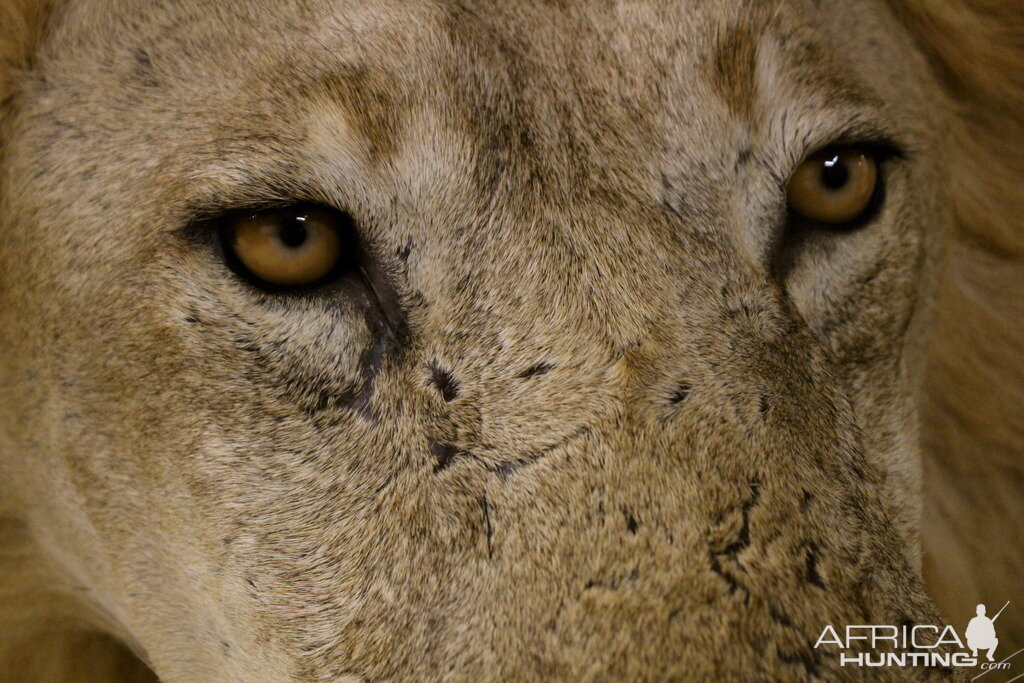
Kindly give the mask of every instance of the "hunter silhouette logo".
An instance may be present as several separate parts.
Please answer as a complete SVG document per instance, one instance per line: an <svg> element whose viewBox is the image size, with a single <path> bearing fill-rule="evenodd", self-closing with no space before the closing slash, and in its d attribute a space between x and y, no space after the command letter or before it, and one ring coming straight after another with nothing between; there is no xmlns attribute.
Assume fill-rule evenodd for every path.
<svg viewBox="0 0 1024 683"><path fill-rule="evenodd" d="M985 604L977 604L975 617L971 619L965 630L963 640L954 627L923 624L883 625L848 625L840 631L830 624L825 627L815 644L815 649L828 645L836 646L841 666L881 667L885 666L974 667L979 665L978 651L985 653L987 661L979 664L982 669L989 670L1010 668L1010 660L1024 649L995 664L994 653L999 643L994 623L1010 603L1007 601L994 617L988 618Z"/></svg>
<svg viewBox="0 0 1024 683"><path fill-rule="evenodd" d="M977 605L976 615L969 623L965 632L968 646L971 650L974 657L978 656L978 650L987 650L987 658L989 662L994 661L994 652L999 642L995 632L994 623L999 616L1009 603L1009 600L990 620L986 615L986 606L982 604Z"/></svg>

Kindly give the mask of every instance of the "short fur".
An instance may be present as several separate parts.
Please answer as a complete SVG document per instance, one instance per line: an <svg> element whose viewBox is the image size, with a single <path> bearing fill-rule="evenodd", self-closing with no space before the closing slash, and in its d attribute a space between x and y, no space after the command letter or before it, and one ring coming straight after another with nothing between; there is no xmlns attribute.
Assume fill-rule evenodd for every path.
<svg viewBox="0 0 1024 683"><path fill-rule="evenodd" d="M10 0L0 10L0 244L0 548L0 671L16 680L147 677L141 659L166 680L394 678L828 678L851 673L811 645L825 623L934 623L938 618L919 581L918 386L925 458L924 571L947 618L965 621L977 600L999 605L1019 589L1024 435L1024 198L1022 194L1024 11L1019 2L855 2L821 11L811 3L637 3L598 12L595 3L415 3L73 0L63 4ZM239 205L298 198L348 209L363 230L364 270L321 292L289 298L258 293L222 267L207 219ZM893 160L885 211L856 234L779 236L781 186L796 160L836 137L893 138L906 158ZM1024 642L1024 612L1008 610L998 627L1007 654Z"/></svg>

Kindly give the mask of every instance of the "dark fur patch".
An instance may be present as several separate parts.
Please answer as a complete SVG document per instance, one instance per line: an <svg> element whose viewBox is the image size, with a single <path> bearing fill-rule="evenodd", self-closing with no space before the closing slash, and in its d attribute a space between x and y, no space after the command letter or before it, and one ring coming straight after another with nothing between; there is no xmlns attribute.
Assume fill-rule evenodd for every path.
<svg viewBox="0 0 1024 683"><path fill-rule="evenodd" d="M410 237L403 246L396 250L396 254L403 262L408 261L414 246L412 238Z"/></svg>
<svg viewBox="0 0 1024 683"><path fill-rule="evenodd" d="M480 500L483 516L486 533L486 540L488 556L489 558L493 558L493 530L491 522L490 506L486 496L482 496Z"/></svg>
<svg viewBox="0 0 1024 683"><path fill-rule="evenodd" d="M774 621L788 628L794 628L794 624L787 614L777 605L773 603L769 603L769 615L772 619Z"/></svg>
<svg viewBox="0 0 1024 683"><path fill-rule="evenodd" d="M711 570L725 581L728 587L728 592L732 594L742 590L745 600L749 595L749 591L734 577L733 573L724 569L720 561L720 555L716 554L710 554L710 564Z"/></svg>
<svg viewBox="0 0 1024 683"><path fill-rule="evenodd" d="M410 335L405 314L393 285L394 277L389 273L385 273L370 256L365 249L361 249L361 278L365 285L359 291L366 324L373 334L373 343L360 355L360 366L363 383L353 403L368 419L373 417L371 402L374 389L374 382L386 358L399 359L408 343Z"/></svg>
<svg viewBox="0 0 1024 683"><path fill-rule="evenodd" d="M748 163L752 159L753 155L752 150L748 148L744 148L737 153L736 163L735 167L738 171L740 167Z"/></svg>
<svg viewBox="0 0 1024 683"><path fill-rule="evenodd" d="M447 468L456 458L461 456L472 457L471 453L454 445L449 443L431 442L430 447L430 451L436 461L434 472L439 472Z"/></svg>
<svg viewBox="0 0 1024 683"><path fill-rule="evenodd" d="M627 509L623 509L623 513L628 531L632 534L636 534L639 527L639 523L632 513L632 512Z"/></svg>
<svg viewBox="0 0 1024 683"><path fill-rule="evenodd" d="M818 571L817 564L817 548L814 544L810 544L807 549L806 556L806 578L808 582L820 588L825 589L826 587Z"/></svg>
<svg viewBox="0 0 1024 683"><path fill-rule="evenodd" d="M427 366L430 371L431 375L429 382L436 388L446 402L450 402L459 396L460 385L457 379L447 370L435 363L432 363Z"/></svg>
<svg viewBox="0 0 1024 683"><path fill-rule="evenodd" d="M328 97L344 108L356 125L360 134L368 143L368 156L372 164L380 163L393 156L401 140L401 122L404 117L405 105L394 95L391 84L394 78L377 67L373 69L363 66L347 66L322 77L307 89L312 93L328 93Z"/></svg>
<svg viewBox="0 0 1024 683"><path fill-rule="evenodd" d="M546 374L555 367L552 364L545 362L539 362L532 365L518 375L516 377L524 379Z"/></svg>
<svg viewBox="0 0 1024 683"><path fill-rule="evenodd" d="M137 48L133 50L133 55L135 63L133 75L137 84L147 88L154 88L160 85L154 75L153 65L148 51L142 48Z"/></svg>
<svg viewBox="0 0 1024 683"><path fill-rule="evenodd" d="M680 383L669 398L669 403L674 404L678 404L685 400L689 395L693 387L688 383Z"/></svg>

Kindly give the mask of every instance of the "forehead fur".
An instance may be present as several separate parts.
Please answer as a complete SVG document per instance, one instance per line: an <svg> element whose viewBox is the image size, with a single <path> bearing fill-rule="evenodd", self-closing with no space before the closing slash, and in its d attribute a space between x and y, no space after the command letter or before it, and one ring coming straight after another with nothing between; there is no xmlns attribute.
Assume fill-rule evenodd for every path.
<svg viewBox="0 0 1024 683"><path fill-rule="evenodd" d="M927 112L918 93L904 85L919 79L920 69L894 57L899 43L893 25L876 17L869 4L855 4L824 23L799 7L694 3L689 7L652 3L596 12L584 5L407 3L400 7L305 3L297 14L286 2L265 6L228 2L218 4L220 21L208 21L203 9L182 2L159 8L147 4L115 3L119 21L99 21L96 16L115 15L114 4L83 1L67 13L47 55L66 92L89 82L79 97L99 117L101 90L124 93L105 110L110 123L194 127L200 134L187 142L209 141L220 155L227 140L271 152L315 139L322 154L344 151L378 166L399 148L404 156L449 154L473 157L478 181L503 177L496 164L527 165L537 182L557 197L578 190L584 168L602 167L605 180L625 180L637 171L654 173L640 149L661 144L667 160L719 156L751 133L779 137L764 130L779 123L758 118L785 107L819 130L791 130L790 137L825 138L866 110L890 106L884 120L921 121ZM102 63L61 58L62 45L105 46ZM702 135L722 109L737 125L712 137ZM851 38L837 27L857 20L865 29ZM128 106L151 111L147 119L123 116ZM434 134L452 135L445 145L422 146ZM290 108L306 116L277 117ZM683 145L696 148L689 155L678 154ZM414 135L402 137L415 118ZM424 132L432 124L449 130Z"/></svg>

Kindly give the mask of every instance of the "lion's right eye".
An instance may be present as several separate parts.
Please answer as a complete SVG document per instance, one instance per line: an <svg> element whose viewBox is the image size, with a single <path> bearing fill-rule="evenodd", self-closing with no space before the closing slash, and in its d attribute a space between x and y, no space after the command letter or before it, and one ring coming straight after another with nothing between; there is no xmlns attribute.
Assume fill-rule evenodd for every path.
<svg viewBox="0 0 1024 683"><path fill-rule="evenodd" d="M350 255L346 253L351 246L346 243L346 236L351 234L351 218L339 212L317 206L297 206L239 215L227 221L221 228L222 239L226 250L237 268L260 283L278 287L302 287L321 283L339 271Z"/></svg>

